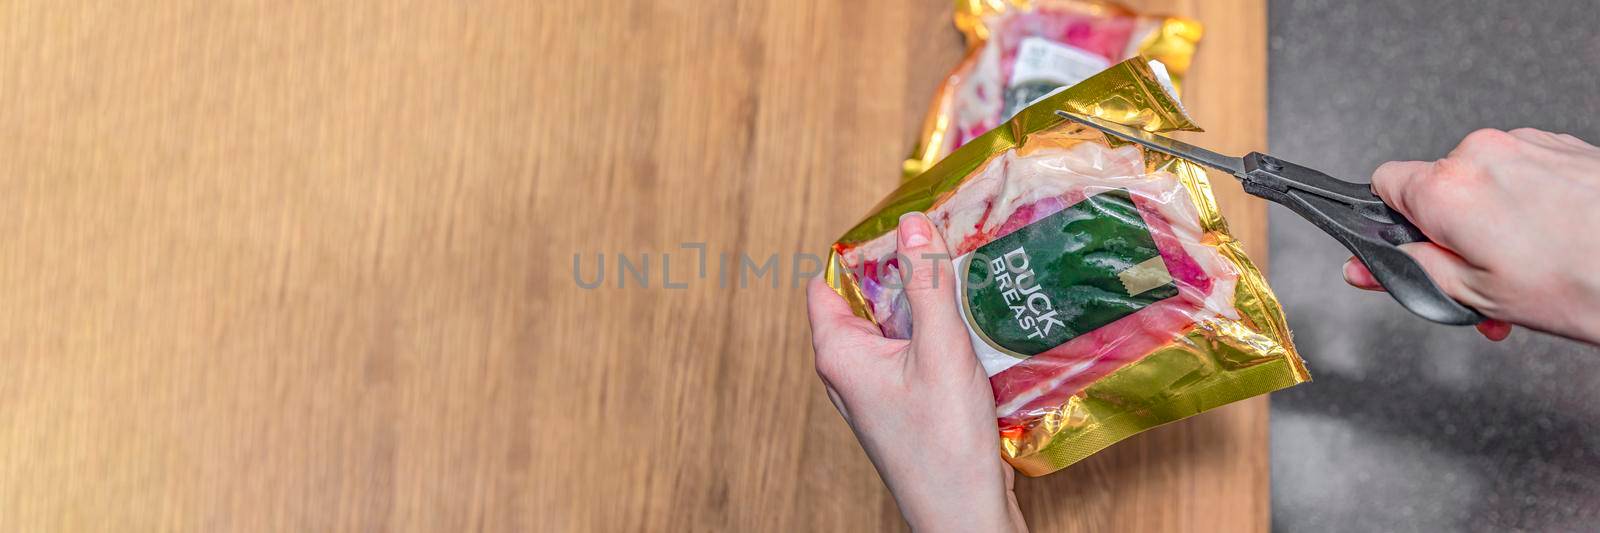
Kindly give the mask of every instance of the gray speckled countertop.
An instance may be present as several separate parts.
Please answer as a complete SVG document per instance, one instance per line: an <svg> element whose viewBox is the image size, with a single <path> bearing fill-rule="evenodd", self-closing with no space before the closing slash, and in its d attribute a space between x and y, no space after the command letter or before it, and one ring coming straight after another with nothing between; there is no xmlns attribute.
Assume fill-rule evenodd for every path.
<svg viewBox="0 0 1600 533"><path fill-rule="evenodd" d="M1382 295L1345 288L1338 269L1348 253L1295 215L1277 207L1271 214L1271 275L1316 381L1273 395L1273 526L1277 531L1600 530L1600 350L1522 330L1500 345L1481 340L1470 328L1439 328L1410 315ZM1270 12L1270 143L1278 156L1361 181L1383 160L1438 158L1473 128L1530 126L1570 133L1600 143L1600 3L1593 0L1478 2L1438 0L1272 0Z"/></svg>

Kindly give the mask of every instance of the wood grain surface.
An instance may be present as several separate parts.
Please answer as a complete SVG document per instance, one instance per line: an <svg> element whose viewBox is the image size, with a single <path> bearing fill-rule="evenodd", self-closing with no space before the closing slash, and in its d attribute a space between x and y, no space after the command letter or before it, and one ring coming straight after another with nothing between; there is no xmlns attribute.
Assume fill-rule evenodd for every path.
<svg viewBox="0 0 1600 533"><path fill-rule="evenodd" d="M962 53L946 0L801 1L761 0L517 1L15 0L0 2L0 420L0 531L635 531L639 530L832 531L903 529L891 500L823 393L811 367L802 291L791 284L793 254L817 253L892 187L935 85ZM1018 482L1035 531L1248 531L1268 528L1267 408L1260 398L1149 432L1056 475ZM1265 0L1147 0L1139 7L1199 17L1209 28L1186 97L1216 149L1242 151L1265 143ZM1220 201L1238 234L1264 262L1265 209L1222 180ZM766 279L718 284L717 257L780 257L777 289ZM616 255L650 259L649 287L616 287ZM589 273L598 254L610 259L605 286L584 290L573 277L575 255ZM703 280L685 243L704 243L710 265ZM681 289L662 287L663 256Z"/></svg>

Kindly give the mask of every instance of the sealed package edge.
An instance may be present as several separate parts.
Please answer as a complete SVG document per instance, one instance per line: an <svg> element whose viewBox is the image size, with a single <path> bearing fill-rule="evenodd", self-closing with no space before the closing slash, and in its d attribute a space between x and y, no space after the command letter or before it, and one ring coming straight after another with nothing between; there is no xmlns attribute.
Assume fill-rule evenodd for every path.
<svg viewBox="0 0 1600 533"><path fill-rule="evenodd" d="M1026 475L1035 476L1058 470L1138 432L1228 403L1307 381L1310 377L1294 348L1280 306L1263 277L1231 235L1216 206L1205 171L1192 163L1115 140L1054 114L1060 108L1154 131L1198 130L1163 80L1160 64L1138 56L1038 101L898 188L833 245L825 276L830 285L889 338L909 338L914 324L899 284L900 261L896 256L896 226L902 213L924 211L952 251L958 299L975 351L993 386L1004 459Z"/></svg>
<svg viewBox="0 0 1600 533"><path fill-rule="evenodd" d="M1175 83L1182 81L1202 32L1201 25L1190 19L1140 15L1116 4L1086 0L956 0L954 23L964 35L969 48L965 57L941 85L925 119L919 144L904 164L903 174L907 179L921 173L950 152L1003 122L1033 100L1056 89L1076 83L1118 61L1140 54L1164 63Z"/></svg>

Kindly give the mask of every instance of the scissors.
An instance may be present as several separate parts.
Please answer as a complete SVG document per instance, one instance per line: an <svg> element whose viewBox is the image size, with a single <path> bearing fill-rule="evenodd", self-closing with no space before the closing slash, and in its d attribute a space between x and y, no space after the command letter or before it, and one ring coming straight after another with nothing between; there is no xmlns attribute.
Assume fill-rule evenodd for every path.
<svg viewBox="0 0 1600 533"><path fill-rule="evenodd" d="M1129 126L1065 111L1056 111L1059 116L1117 138L1228 173L1239 179L1247 193L1285 206L1339 241L1363 263L1387 292L1406 309L1428 320L1448 325L1473 325L1486 319L1480 313L1446 295L1415 260L1398 248L1401 244L1430 241L1416 226L1377 197L1368 185L1340 180L1322 172L1258 152L1251 152L1241 157L1228 156Z"/></svg>

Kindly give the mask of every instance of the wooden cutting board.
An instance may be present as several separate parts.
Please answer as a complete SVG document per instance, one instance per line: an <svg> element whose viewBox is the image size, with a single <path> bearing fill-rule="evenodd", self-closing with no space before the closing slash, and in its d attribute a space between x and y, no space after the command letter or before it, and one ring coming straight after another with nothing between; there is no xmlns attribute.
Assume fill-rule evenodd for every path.
<svg viewBox="0 0 1600 533"><path fill-rule="evenodd" d="M820 251L894 185L933 88L962 53L946 0L794 1L769 0L511 1L20 0L0 3L0 377L0 531L880 530L904 527L875 473L824 396L811 367L802 291L791 284L793 254ZM1018 483L1034 531L1246 531L1268 529L1267 402L1259 398L1150 432L1056 475ZM1185 95L1214 148L1239 153L1265 144L1265 0L1149 1L1139 7L1198 17L1208 32ZM650 286L581 288L572 274L575 254L589 270L596 254L650 261ZM1230 182L1218 181L1222 204L1236 232L1264 265L1265 210ZM779 257L780 285L718 286L716 257ZM685 288L662 287L662 256ZM703 242L710 272L699 279L694 247Z"/></svg>

